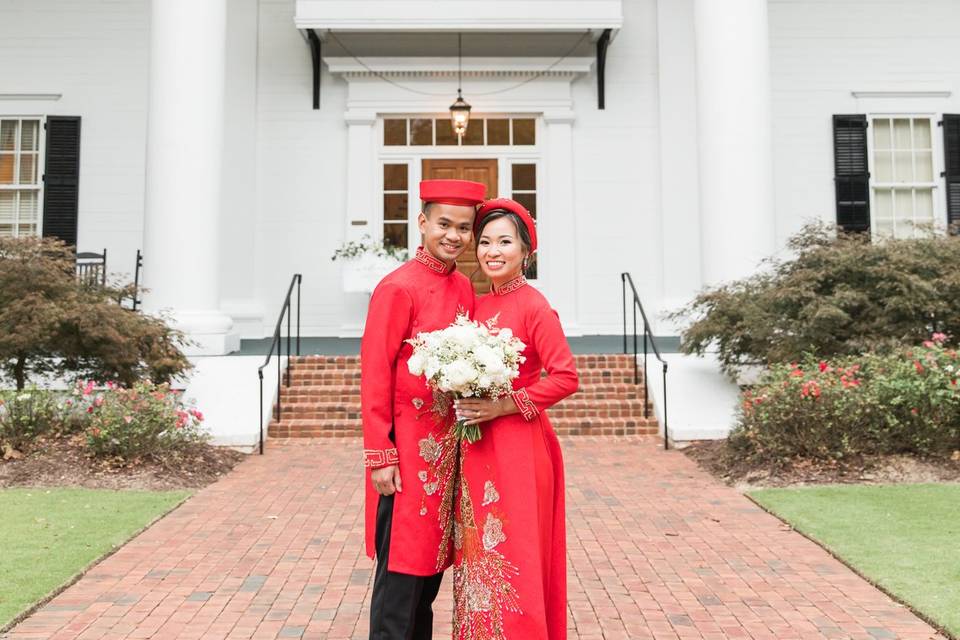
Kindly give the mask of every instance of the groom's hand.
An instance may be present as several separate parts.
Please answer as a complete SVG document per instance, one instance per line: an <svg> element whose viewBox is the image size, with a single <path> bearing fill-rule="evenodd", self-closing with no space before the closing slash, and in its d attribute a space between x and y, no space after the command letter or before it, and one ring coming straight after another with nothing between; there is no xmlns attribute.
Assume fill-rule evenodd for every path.
<svg viewBox="0 0 960 640"><path fill-rule="evenodd" d="M371 480L376 491L381 495L388 496L398 492L402 492L401 478L398 465L392 465L376 469L371 472Z"/></svg>

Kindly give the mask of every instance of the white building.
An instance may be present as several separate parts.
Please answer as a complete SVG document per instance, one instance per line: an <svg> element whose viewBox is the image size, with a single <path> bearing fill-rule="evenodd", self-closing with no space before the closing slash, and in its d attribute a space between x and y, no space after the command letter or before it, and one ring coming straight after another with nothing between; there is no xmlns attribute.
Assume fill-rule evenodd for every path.
<svg viewBox="0 0 960 640"><path fill-rule="evenodd" d="M207 355L229 352L243 339L270 336L292 273L303 273L303 335L358 336L367 297L343 291L334 249L365 234L416 246L417 181L426 174L477 176L533 205L542 247L536 282L558 310L570 335L611 335L621 332L621 272L631 272L650 315L675 308L703 286L749 273L807 220L821 219L884 233L909 234L912 221L960 220L960 124L949 115L960 113L960 3L955 0L360 0L0 0L0 234L52 233L75 241L80 251L108 250L110 271L133 272L136 250L143 250L147 308L170 308ZM473 107L470 129L460 145L450 133L448 107L455 97L461 65L463 96ZM674 335L677 329L657 320L657 335Z"/></svg>

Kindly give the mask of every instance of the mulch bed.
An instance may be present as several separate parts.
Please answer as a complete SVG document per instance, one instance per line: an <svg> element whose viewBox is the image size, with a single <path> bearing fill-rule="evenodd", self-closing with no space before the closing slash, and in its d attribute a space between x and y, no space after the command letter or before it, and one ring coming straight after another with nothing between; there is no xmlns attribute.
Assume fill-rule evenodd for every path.
<svg viewBox="0 0 960 640"><path fill-rule="evenodd" d="M150 460L137 460L126 462L118 460L99 460L89 456L81 434L40 438L20 458L0 460L0 488L16 487L65 486L120 490L159 490L198 489L214 482L228 472L246 456L242 453L223 447L200 445L188 454L171 455L162 461Z"/></svg>
<svg viewBox="0 0 960 640"><path fill-rule="evenodd" d="M842 461L824 461L798 459L762 464L744 460L728 451L723 440L694 442L683 448L683 452L697 462L699 466L727 484L745 490L756 488L824 484L879 484L933 482L960 482L960 453L945 458L922 458L906 455L866 456Z"/></svg>

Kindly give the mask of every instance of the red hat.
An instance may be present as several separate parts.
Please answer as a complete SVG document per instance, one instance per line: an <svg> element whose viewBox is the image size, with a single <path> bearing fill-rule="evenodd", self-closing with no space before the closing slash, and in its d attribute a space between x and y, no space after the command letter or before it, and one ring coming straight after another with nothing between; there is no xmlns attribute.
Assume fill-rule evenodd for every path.
<svg viewBox="0 0 960 640"><path fill-rule="evenodd" d="M477 213L474 224L474 232L477 236L481 221L490 213L499 210L503 210L514 213L520 218L527 230L530 237L531 249L531 253L536 251L537 247L537 237L535 221L527 209L517 201L507 198L496 198L482 203Z"/></svg>
<svg viewBox="0 0 960 640"><path fill-rule="evenodd" d="M472 181L449 179L434 179L420 181L420 199L425 202L441 203L462 206L475 206L481 203L486 195L486 184Z"/></svg>

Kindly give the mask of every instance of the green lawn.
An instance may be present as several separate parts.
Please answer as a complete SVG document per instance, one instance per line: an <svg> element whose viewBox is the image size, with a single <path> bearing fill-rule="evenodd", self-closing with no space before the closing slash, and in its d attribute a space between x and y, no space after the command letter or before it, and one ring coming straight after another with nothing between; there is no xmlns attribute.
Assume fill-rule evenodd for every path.
<svg viewBox="0 0 960 640"><path fill-rule="evenodd" d="M757 502L822 544L881 587L944 627L955 636L960 637L960 484L914 484L875 486L836 486L759 490L749 493Z"/></svg>
<svg viewBox="0 0 960 640"><path fill-rule="evenodd" d="M0 629L22 611L74 577L92 562L127 540L155 519L183 501L191 493L186 491L153 492L93 490L73 488L0 489L0 621Z"/></svg>

